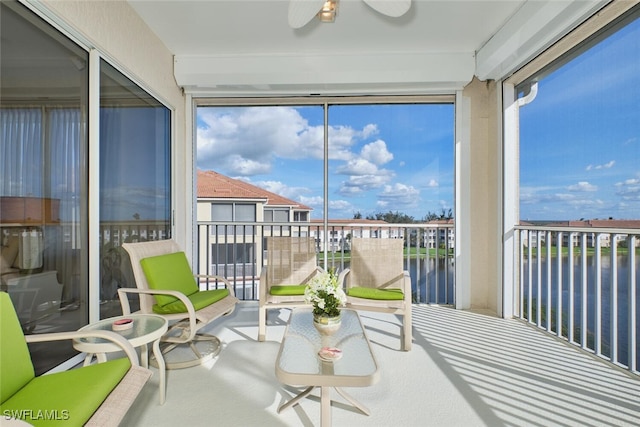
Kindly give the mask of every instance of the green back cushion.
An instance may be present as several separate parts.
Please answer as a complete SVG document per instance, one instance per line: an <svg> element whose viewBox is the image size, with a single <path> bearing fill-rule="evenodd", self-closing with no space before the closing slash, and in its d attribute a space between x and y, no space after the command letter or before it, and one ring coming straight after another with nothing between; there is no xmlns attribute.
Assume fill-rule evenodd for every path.
<svg viewBox="0 0 640 427"><path fill-rule="evenodd" d="M221 289L201 291L189 295L188 298L192 303L196 311L208 306L224 298L229 295L229 290L225 288L226 289ZM175 300L174 302L161 306L157 304L153 306L153 311L158 314L167 314L186 313L187 309L183 302L179 300Z"/></svg>
<svg viewBox="0 0 640 427"><path fill-rule="evenodd" d="M361 287L353 287L348 289L347 294L352 297L368 299L379 300L400 300L404 299L404 295L401 289L381 289Z"/></svg>
<svg viewBox="0 0 640 427"><path fill-rule="evenodd" d="M131 365L128 358L122 358L102 363L58 373L39 376L31 381L22 389L8 400L0 405L0 415L13 412L18 413L31 410L34 417L24 420L35 426L83 426L126 374ZM42 411L57 415L53 417L36 417Z"/></svg>
<svg viewBox="0 0 640 427"><path fill-rule="evenodd" d="M0 335L1 339L0 348L0 376L2 383L0 387L0 402L4 402L26 384L34 378L35 374L28 348L18 319L9 295L5 292L0 292Z"/></svg>
<svg viewBox="0 0 640 427"><path fill-rule="evenodd" d="M272 295L283 296L287 296L304 295L305 291L306 285L282 285L278 286L274 286L270 287L269 292Z"/></svg>
<svg viewBox="0 0 640 427"><path fill-rule="evenodd" d="M148 282L150 289L157 290L171 290L178 291L188 296L199 291L198 287L184 252L176 252L142 259L140 263ZM166 295L154 295L159 306L163 306L179 301L172 296Z"/></svg>

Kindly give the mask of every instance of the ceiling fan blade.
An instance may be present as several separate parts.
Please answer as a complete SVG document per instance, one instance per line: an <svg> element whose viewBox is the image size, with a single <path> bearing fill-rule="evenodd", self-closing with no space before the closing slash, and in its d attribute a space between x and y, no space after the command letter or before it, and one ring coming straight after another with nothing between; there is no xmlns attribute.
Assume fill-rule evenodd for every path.
<svg viewBox="0 0 640 427"><path fill-rule="evenodd" d="M295 29L303 27L305 25L313 19L321 9L324 4L325 0L289 0L288 17L288 21L290 26Z"/></svg>
<svg viewBox="0 0 640 427"><path fill-rule="evenodd" d="M363 0L366 4L378 12L384 15L392 17L399 17L403 15L410 9L411 5L411 0Z"/></svg>

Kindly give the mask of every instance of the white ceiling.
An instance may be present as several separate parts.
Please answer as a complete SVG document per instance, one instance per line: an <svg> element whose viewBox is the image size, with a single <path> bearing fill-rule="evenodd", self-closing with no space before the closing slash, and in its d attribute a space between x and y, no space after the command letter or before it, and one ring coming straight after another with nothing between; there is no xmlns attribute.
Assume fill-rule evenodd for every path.
<svg viewBox="0 0 640 427"><path fill-rule="evenodd" d="M340 0L338 15L334 23L321 23L315 19L303 28L295 30L288 26L288 0L128 0L134 9L175 55L175 72L177 83L196 95L226 96L323 95L340 95L449 93L464 86L475 75L482 79L500 78L514 70L608 2L602 0L414 0L408 13L398 19L381 15L359 0Z"/></svg>

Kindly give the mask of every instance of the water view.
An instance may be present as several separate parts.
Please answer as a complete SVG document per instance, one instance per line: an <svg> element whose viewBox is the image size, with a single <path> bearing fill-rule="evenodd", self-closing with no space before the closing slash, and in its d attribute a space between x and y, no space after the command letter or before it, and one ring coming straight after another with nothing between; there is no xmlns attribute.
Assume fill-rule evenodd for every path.
<svg viewBox="0 0 640 427"><path fill-rule="evenodd" d="M570 305L573 300L573 338L575 342L582 344L582 327L583 303L586 297L586 309L587 347L595 352L596 322L599 315L601 321L600 334L602 355L611 358L612 328L613 320L612 313L616 311L617 331L617 357L619 362L628 365L629 343L629 313L634 307L637 314L640 307L638 299L633 300L629 299L630 283L629 255L618 255L615 270L617 270L617 289L612 293L612 273L611 256L601 256L600 311L597 307L597 257L593 255L586 256L586 270L582 264L582 256L573 256L573 295L571 299L570 282L570 258L563 255L561 265L562 283L561 287L562 309L562 336L568 337L570 314ZM540 299L540 310L541 326L547 328L549 320L552 331L557 331L557 314L559 295L558 290L558 256L551 256L551 271L550 296L548 290L547 259L536 260L534 256L531 264L525 259L523 266L524 277L523 286L523 317L537 323L537 304ZM551 319L546 318L548 300L551 305ZM636 316L636 335L640 329L640 317ZM637 276L633 285L637 294L639 285ZM636 257L635 268L637 272L640 267L640 261ZM583 271L586 271L586 290L583 284ZM640 353L638 349L638 339L636 338L636 356ZM529 315L529 301L532 309ZM531 269L531 282L528 281Z"/></svg>

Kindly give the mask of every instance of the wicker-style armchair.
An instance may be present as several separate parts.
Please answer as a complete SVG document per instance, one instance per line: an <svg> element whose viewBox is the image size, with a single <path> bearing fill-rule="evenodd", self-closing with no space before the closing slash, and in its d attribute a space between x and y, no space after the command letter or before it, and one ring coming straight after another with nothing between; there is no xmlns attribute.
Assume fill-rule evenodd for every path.
<svg viewBox="0 0 640 427"><path fill-rule="evenodd" d="M407 351L411 349L412 341L412 299L411 280L408 272L403 269L403 239L352 238L351 243L351 256L350 267L340 274L339 280L343 285L347 294L347 307L355 309L399 314L403 316L403 325L401 331L401 349Z"/></svg>
<svg viewBox="0 0 640 427"><path fill-rule="evenodd" d="M259 326L258 341L264 341L266 334L266 317L268 309L283 308L290 308L305 305L304 292L307 282L315 275L325 271L317 265L315 239L311 237L266 237L266 249L267 255L266 264L261 272L259 294Z"/></svg>

